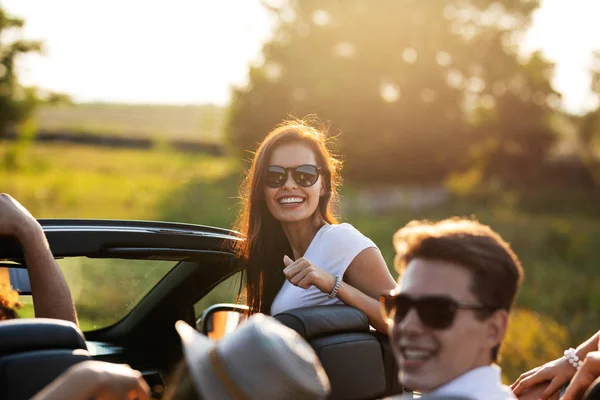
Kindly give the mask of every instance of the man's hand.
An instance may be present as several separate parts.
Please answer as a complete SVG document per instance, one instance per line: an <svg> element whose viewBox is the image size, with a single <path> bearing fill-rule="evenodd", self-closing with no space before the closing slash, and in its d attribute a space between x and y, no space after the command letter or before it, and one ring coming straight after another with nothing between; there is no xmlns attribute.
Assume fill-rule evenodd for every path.
<svg viewBox="0 0 600 400"><path fill-rule="evenodd" d="M37 221L18 201L14 199L8 194L2 193L0 196L0 235L11 236L15 236L20 239L24 235L25 235L33 230L41 230Z"/></svg>
<svg viewBox="0 0 600 400"><path fill-rule="evenodd" d="M84 361L73 366L35 396L33 400L55 400L67 398L75 400L85 400L91 398L102 400L129 400L133 399L142 400L150 399L150 389L139 371L135 370L124 364L115 364L98 361Z"/></svg>

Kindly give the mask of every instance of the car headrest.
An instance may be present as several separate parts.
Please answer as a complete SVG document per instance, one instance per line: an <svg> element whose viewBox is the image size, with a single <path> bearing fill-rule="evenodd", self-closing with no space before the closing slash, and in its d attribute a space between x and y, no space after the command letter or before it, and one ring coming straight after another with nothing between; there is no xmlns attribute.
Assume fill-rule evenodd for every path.
<svg viewBox="0 0 600 400"><path fill-rule="evenodd" d="M366 315L361 311L352 307L340 305L341 306L312 306L299 308L290 310L274 315L274 318L296 331L304 338L308 340L334 333L369 332L369 324Z"/></svg>
<svg viewBox="0 0 600 400"><path fill-rule="evenodd" d="M83 334L75 324L71 322L55 319L36 318L32 319L16 319L4 321L0 324L0 355L6 355L16 353L38 350L51 349L87 349Z"/></svg>

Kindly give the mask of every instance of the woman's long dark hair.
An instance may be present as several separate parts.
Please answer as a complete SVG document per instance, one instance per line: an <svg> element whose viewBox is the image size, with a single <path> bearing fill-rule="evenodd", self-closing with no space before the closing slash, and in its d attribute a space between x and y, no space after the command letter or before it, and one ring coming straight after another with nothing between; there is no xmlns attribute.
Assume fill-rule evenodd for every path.
<svg viewBox="0 0 600 400"><path fill-rule="evenodd" d="M268 209L264 199L266 168L274 149L283 144L294 143L306 144L312 149L318 164L323 170L322 176L325 193L321 196L315 217L327 223L337 223L334 210L338 200L338 187L340 183L340 174L341 162L333 157L327 146L326 134L302 120L289 120L280 124L265 137L257 149L250 167L240 189L242 204L234 228L245 236L246 240L236 242L234 249L239 258L245 261L244 274L240 288L240 296L246 295L246 303L250 308L250 312L260 312L269 314L271 305L277 293L285 281L283 273L283 257L293 253L279 221L274 218Z"/></svg>

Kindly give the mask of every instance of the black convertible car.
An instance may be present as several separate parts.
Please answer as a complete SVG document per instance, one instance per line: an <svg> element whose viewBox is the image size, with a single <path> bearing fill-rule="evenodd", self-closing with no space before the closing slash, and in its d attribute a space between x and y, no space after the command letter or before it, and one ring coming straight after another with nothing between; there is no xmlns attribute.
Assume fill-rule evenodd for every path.
<svg viewBox="0 0 600 400"><path fill-rule="evenodd" d="M126 363L142 372L153 391L153 397L160 398L168 381L169 372L182 356L179 339L174 328L176 320L184 320L208 335L212 328L212 319L218 312L235 310L233 303L239 286L240 266L234 255L226 250L228 241L243 240L236 232L206 226L148 221L84 220L40 219L56 259L68 283L77 308L83 334L71 324L55 320L21 318L0 323L0 399L28 399L72 364L89 358L118 363ZM331 399L373 399L401 393L402 389L397 382L397 372L386 337L370 329L366 316L358 310L343 306L300 308L275 316L278 320L296 330L313 346L320 358L332 384ZM18 242L12 238L0 237L0 266L19 290L25 307L20 311L23 316L32 315L22 251Z"/></svg>

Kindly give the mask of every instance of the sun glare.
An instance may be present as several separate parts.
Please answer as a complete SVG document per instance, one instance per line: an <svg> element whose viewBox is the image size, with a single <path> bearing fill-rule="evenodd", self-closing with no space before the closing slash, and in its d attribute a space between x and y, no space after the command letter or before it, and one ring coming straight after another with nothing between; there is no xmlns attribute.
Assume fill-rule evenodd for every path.
<svg viewBox="0 0 600 400"><path fill-rule="evenodd" d="M225 104L229 98L230 85L246 83L249 63L259 56L262 43L270 35L271 21L259 2L238 0L151 2L140 0L119 1L115 0L87 0L83 2L68 0L4 0L3 7L8 11L27 20L24 33L27 38L43 40L45 44L44 56L24 56L19 64L22 83L69 94L79 101L194 104L207 102Z"/></svg>
<svg viewBox="0 0 600 400"><path fill-rule="evenodd" d="M258 62L262 43L270 37L274 22L258 0L243 0L149 2L141 0L118 1L114 0L76 2L71 0L3 0L3 8L26 20L25 37L43 40L45 44L44 56L24 56L18 65L23 83L70 94L77 101L195 104L208 102L225 105L229 99L231 85L239 85L247 82L248 64ZM544 55L556 64L553 80L556 89L563 94L562 105L569 111L578 112L594 107L595 99L589 92L589 70L592 61L591 51L600 48L600 24L595 24L600 11L600 2L587 0L542 0L542 6L534 14L531 29L517 41L524 55L541 48ZM351 42L341 42L331 50L339 57L352 58L357 50ZM317 10L312 17L315 25L321 27L331 23L331 16L324 10ZM388 101L396 101L400 91L384 82L381 91L382 97ZM403 60L407 63L415 63L419 56L414 48L400 49ZM454 7L448 5L443 13L448 18L472 18ZM436 62L442 67L451 67L451 55L441 50L436 55ZM453 86L462 85L461 78L450 72L448 79ZM271 70L269 76L278 80L281 71ZM495 16L491 14L484 17L492 21ZM499 21L508 25L512 21Z"/></svg>
<svg viewBox="0 0 600 400"><path fill-rule="evenodd" d="M534 13L532 27L525 36L521 49L525 54L540 48L546 57L556 63L553 85L563 95L562 106L567 110L573 112L580 112L594 108L597 103L595 99L589 92L590 82L589 69L592 63L592 51L600 49L600 26L597 22L597 18L600 13L600 2L585 0L542 0L542 6Z"/></svg>

